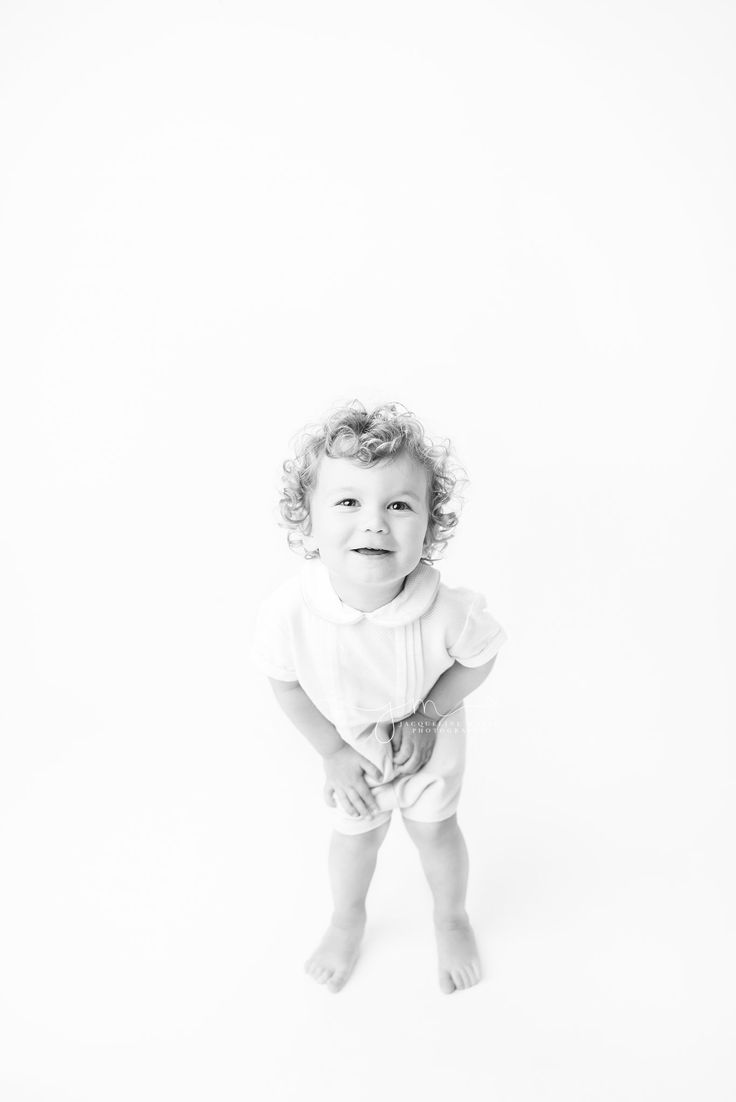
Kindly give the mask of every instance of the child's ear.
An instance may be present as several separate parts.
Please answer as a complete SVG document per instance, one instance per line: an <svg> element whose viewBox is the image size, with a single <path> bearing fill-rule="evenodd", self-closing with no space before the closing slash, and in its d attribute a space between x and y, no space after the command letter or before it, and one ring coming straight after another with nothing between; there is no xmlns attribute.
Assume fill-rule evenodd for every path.
<svg viewBox="0 0 736 1102"><path fill-rule="evenodd" d="M316 541L313 536L305 535L302 540L305 550L312 553L318 550L318 546Z"/></svg>

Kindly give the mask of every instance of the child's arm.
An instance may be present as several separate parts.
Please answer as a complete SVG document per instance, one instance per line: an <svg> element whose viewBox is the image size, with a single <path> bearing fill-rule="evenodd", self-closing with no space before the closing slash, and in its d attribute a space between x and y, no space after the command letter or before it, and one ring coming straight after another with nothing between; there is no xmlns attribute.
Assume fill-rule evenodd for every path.
<svg viewBox="0 0 736 1102"><path fill-rule="evenodd" d="M337 800L342 808L353 816L377 810L377 804L365 780L365 774L369 774L374 781L379 782L383 774L367 759L342 739L334 725L319 711L311 699L298 682L285 682L269 678L280 706L289 718L322 757L326 779L324 792L325 800L333 807Z"/></svg>
<svg viewBox="0 0 736 1102"><path fill-rule="evenodd" d="M490 673L496 660L497 654L488 662L480 666L471 668L463 665L457 661L439 677L418 710L431 718L439 719L456 710L466 697L481 685Z"/></svg>
<svg viewBox="0 0 736 1102"><path fill-rule="evenodd" d="M457 661L440 675L435 684L413 714L394 724L392 740L393 744L393 762L399 773L408 774L418 771L429 759L433 751L437 735L436 729L439 719L454 712L469 694L479 687L489 674L495 662L497 654L490 661L478 667L467 667Z"/></svg>
<svg viewBox="0 0 736 1102"><path fill-rule="evenodd" d="M288 682L268 678L281 708L292 722L308 740L317 752L324 757L341 749L346 745L333 724L319 711L298 681Z"/></svg>

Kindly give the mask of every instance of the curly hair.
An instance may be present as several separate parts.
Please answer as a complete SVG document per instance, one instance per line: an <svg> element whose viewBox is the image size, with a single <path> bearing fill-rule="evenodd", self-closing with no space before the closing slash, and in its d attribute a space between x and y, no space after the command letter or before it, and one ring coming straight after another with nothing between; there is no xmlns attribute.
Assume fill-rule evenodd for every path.
<svg viewBox="0 0 736 1102"><path fill-rule="evenodd" d="M278 506L282 519L278 526L288 529L287 540L290 549L304 558L319 558L319 551L305 550L303 538L311 533L309 499L315 485L320 461L323 455L336 458L348 458L363 466L369 467L407 453L420 462L428 474L428 526L423 545L421 561L429 564L439 559L459 522L460 516L457 507L464 504L458 488L469 481L456 460L449 439L436 443L427 437L421 423L407 408L396 402L379 405L370 412L356 399L330 413L324 422L308 425L293 437L294 457L283 461L282 468L280 498ZM447 503L455 504L456 508L444 512Z"/></svg>

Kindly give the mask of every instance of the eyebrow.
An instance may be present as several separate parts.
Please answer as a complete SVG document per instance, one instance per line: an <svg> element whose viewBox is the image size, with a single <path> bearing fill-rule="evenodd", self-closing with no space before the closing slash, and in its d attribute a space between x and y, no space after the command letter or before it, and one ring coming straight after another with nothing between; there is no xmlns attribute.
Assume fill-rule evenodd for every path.
<svg viewBox="0 0 736 1102"><path fill-rule="evenodd" d="M349 487L342 487L331 490L330 495L346 493L358 493L357 489L347 486ZM410 490L401 490L396 492L395 496L399 497L404 496L412 497L419 502L421 499L417 494Z"/></svg>

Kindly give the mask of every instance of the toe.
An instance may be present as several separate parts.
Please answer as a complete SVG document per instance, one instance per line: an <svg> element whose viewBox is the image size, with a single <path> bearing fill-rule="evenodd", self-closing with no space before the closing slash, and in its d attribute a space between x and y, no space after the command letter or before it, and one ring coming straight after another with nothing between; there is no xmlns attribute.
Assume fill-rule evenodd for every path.
<svg viewBox="0 0 736 1102"><path fill-rule="evenodd" d="M454 982L457 989L462 990L466 986L465 981L464 975L462 969L457 969L452 972L452 978Z"/></svg>
<svg viewBox="0 0 736 1102"><path fill-rule="evenodd" d="M439 977L439 983L441 990L445 993L452 993L455 989L455 985L452 978L448 972L440 972Z"/></svg>
<svg viewBox="0 0 736 1102"><path fill-rule="evenodd" d="M345 973L335 972L332 976L327 985L329 990L335 993L342 989L346 981L347 977Z"/></svg>

